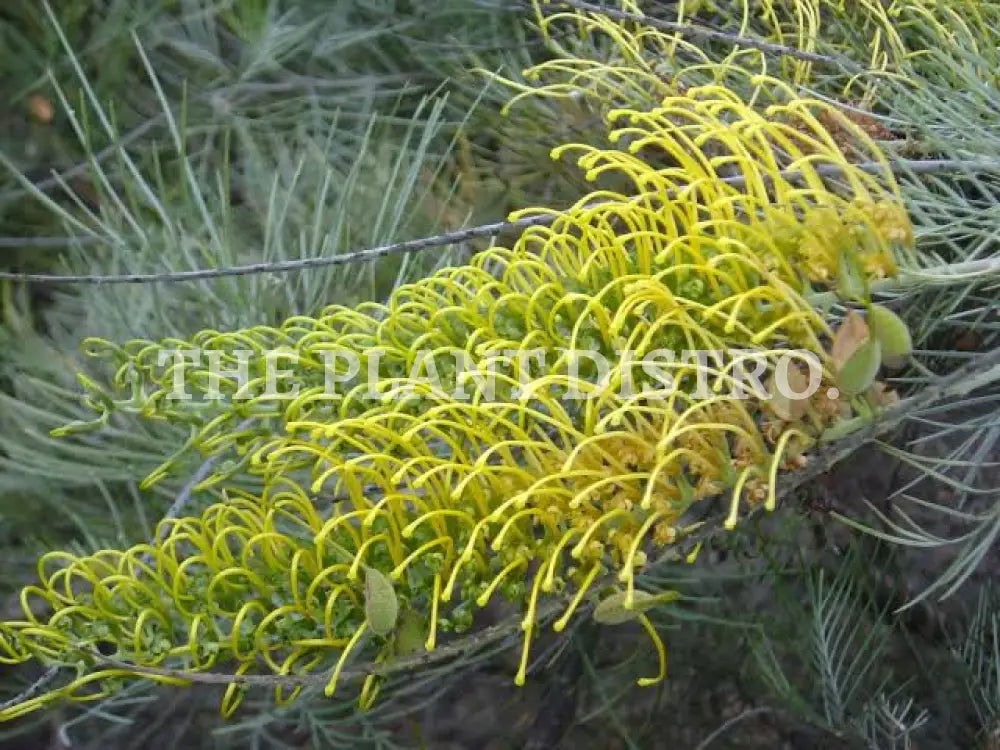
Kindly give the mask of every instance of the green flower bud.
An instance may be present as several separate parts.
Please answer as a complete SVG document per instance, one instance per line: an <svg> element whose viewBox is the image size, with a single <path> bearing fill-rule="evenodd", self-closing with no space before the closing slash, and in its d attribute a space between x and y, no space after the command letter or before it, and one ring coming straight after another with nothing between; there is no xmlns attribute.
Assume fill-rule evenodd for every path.
<svg viewBox="0 0 1000 750"><path fill-rule="evenodd" d="M869 313L869 327L881 346L882 362L888 367L895 368L903 365L912 352L912 338L908 327L904 321L890 309L877 305L873 305Z"/></svg>
<svg viewBox="0 0 1000 750"><path fill-rule="evenodd" d="M385 635L391 632L395 627L398 615L398 601L393 586L388 577L374 568L366 567L364 592L365 602L365 613L371 631L377 635Z"/></svg>
<svg viewBox="0 0 1000 750"><path fill-rule="evenodd" d="M881 347L879 341L873 338L861 344L847 360L837 374L837 383L842 393L850 397L856 396L866 391L873 383L881 365Z"/></svg>

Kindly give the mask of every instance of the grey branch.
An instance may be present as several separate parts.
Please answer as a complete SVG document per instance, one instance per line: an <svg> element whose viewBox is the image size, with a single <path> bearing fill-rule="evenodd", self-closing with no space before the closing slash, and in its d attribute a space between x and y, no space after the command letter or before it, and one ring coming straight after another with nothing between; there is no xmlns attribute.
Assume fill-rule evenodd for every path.
<svg viewBox="0 0 1000 750"><path fill-rule="evenodd" d="M0 280L37 283L124 284L189 281L267 273L279 273L370 261L398 253L418 252L431 248L464 242L474 238L495 236L503 232L523 230L533 226L549 225L555 221L558 214L548 214L528 217L515 221L502 221L455 230L428 237L405 241L329 256L193 270L109 275L93 274L56 275L12 272L6 271L0 272ZM980 172L1000 172L1000 160L994 159L963 160L959 159L940 159L936 160L897 160L889 163L893 172L915 175L944 171ZM843 172L843 167L837 164L823 164L814 167L815 172L821 176L835 176ZM854 168L876 174L886 169L885 163L872 161L853 164ZM739 186L745 183L745 177L738 175L719 179L727 184ZM799 170L789 169L779 173L784 179L795 179L799 174Z"/></svg>
<svg viewBox="0 0 1000 750"><path fill-rule="evenodd" d="M22 692L7 700L0 704L0 712L11 707L22 703L34 697L39 693L56 678L61 668L60 666L51 666L38 678Z"/></svg>

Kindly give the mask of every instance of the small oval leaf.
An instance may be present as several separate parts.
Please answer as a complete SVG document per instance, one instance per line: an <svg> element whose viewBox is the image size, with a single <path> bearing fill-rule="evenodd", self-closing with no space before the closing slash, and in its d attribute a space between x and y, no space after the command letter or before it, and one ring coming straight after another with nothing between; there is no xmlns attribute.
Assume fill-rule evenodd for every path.
<svg viewBox="0 0 1000 750"><path fill-rule="evenodd" d="M873 305L869 313L870 327L873 335L878 340L881 347L882 361L887 367L896 368L904 365L912 352L912 339L908 326L897 314L885 307L878 305Z"/></svg>
<svg viewBox="0 0 1000 750"><path fill-rule="evenodd" d="M658 604L678 598L679 594L675 592L666 592L662 594L655 595L636 589L633 593L633 605L631 609L626 609L625 604L627 593L623 591L615 592L599 602L593 611L593 618L597 623L614 625L623 623L634 619L647 610Z"/></svg>
<svg viewBox="0 0 1000 750"><path fill-rule="evenodd" d="M391 632L395 627L398 616L398 600L391 582L388 577L374 568L366 567L364 591L365 599L365 612L370 630L377 635L385 635Z"/></svg>
<svg viewBox="0 0 1000 750"><path fill-rule="evenodd" d="M838 386L842 393L851 398L867 391L874 381L881 365L881 349L878 340L873 338L859 346L840 369L837 375Z"/></svg>

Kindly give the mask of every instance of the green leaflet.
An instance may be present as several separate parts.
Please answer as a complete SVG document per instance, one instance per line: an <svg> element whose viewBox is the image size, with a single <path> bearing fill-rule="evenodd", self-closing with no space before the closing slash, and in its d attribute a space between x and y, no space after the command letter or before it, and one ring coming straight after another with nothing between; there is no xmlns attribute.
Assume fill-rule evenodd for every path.
<svg viewBox="0 0 1000 750"><path fill-rule="evenodd" d="M872 305L869 314L869 326L873 335L881 347L882 362L888 367L893 368L902 367L912 352L912 339L908 326L898 315L888 308L878 305Z"/></svg>
<svg viewBox="0 0 1000 750"><path fill-rule="evenodd" d="M646 611L659 604L679 599L679 593L671 591L656 595L637 590L633 592L632 608L626 608L625 604L628 592L620 591L612 594L600 601L594 610L593 617L596 622L611 625L620 624L634 619Z"/></svg>
<svg viewBox="0 0 1000 750"><path fill-rule="evenodd" d="M847 360L837 374L837 383L841 391L849 397L853 397L865 392L873 383L881 365L881 347L878 339L872 338L861 344Z"/></svg>
<svg viewBox="0 0 1000 750"><path fill-rule="evenodd" d="M365 612L371 631L377 635L386 635L394 629L398 618L398 600L393 586L389 578L379 571L370 567L366 567L364 592L365 602Z"/></svg>

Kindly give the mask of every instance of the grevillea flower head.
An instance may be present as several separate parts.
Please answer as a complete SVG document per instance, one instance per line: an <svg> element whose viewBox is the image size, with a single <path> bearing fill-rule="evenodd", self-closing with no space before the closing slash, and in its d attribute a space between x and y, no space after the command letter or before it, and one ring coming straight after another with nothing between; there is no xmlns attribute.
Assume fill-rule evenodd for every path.
<svg viewBox="0 0 1000 750"><path fill-rule="evenodd" d="M512 248L491 248L463 265L397 289L385 304L327 308L315 317L297 316L280 325L232 332L203 331L188 341L85 342L88 351L114 364L109 386L83 380L100 426L118 409L194 426L188 449L239 457L201 483L224 494L198 517L164 520L154 543L78 556L57 551L39 560L39 581L22 591L23 618L0 624L0 657L10 664L30 659L92 666L76 680L5 713L17 715L61 696L92 698L106 694L105 680L132 674L126 667L102 669L102 653L144 675L173 680L214 669L288 676L324 673L331 694L349 658L391 659L401 612L421 625L426 650L435 649L440 631L467 629L475 609L502 595L521 607L523 643L516 683L524 682L543 601L558 600L562 609L552 626L562 631L592 593L613 589L599 616L611 623L635 614L654 639L660 660L654 682L666 674L663 646L643 611L654 603L635 580L647 564L687 534L687 511L706 497L729 493L731 528L744 505L774 507L777 472L800 466L811 443L850 403L823 404L836 376L827 349L832 331L808 297L847 267L872 276L893 272L894 257L912 238L889 169L858 168L824 128L817 113L838 116L826 104L796 98L778 82L759 76L752 81L775 100L763 107L715 84L664 97L656 108L609 110L610 147L567 143L553 158L573 157L592 180L625 186L625 190L600 187L566 210L530 209L520 214L548 219L524 231ZM819 364L819 394L794 411L746 388L736 369L752 356L771 380L783 361L808 354ZM205 363L186 366L180 381L197 394L222 389L221 400L172 401L180 364L164 351L210 349L231 366L248 349L246 383L222 382ZM275 349L296 354L297 396L281 398L256 393ZM727 363L666 358L655 375L637 364L645 358L688 350L743 352ZM238 491L227 481L237 472L253 474L263 488L259 495ZM865 133L842 122L876 166L885 162ZM329 352L355 355L362 364L356 373L330 364ZM593 351L610 364L607 372L588 370L576 353ZM370 675L361 688L361 704L373 701L379 680ZM242 693L233 684L224 699L224 713L233 711ZM168 461L146 480L151 484L175 467ZM290 701L298 692L278 687L274 698ZM331 368L338 378L335 392L325 387Z"/></svg>
<svg viewBox="0 0 1000 750"><path fill-rule="evenodd" d="M682 0L675 4L675 15L666 19L674 24L699 26L703 29L729 28L735 36L768 42L806 55L784 56L775 61L757 46L710 49L711 44L673 29L643 23L643 8L632 0L619 0L613 5L638 20L632 21L572 8L562 9L549 0L533 0L537 25L556 55L523 71L520 81L505 81L519 90L508 107L527 96L581 97L604 106L645 105L690 84L713 79L737 90L741 87L734 77L767 72L792 85L816 84L818 59L830 54L843 55L838 62L851 62L845 55L857 49L858 40L866 40L868 57L841 71L823 64L824 76L843 74L840 94L872 104L881 79L917 80L923 60L936 50L965 45L974 48L1000 20L1000 8L974 0L893 0L890 4L873 0L744 0L724 2L713 0ZM586 45L556 41L572 30Z"/></svg>

